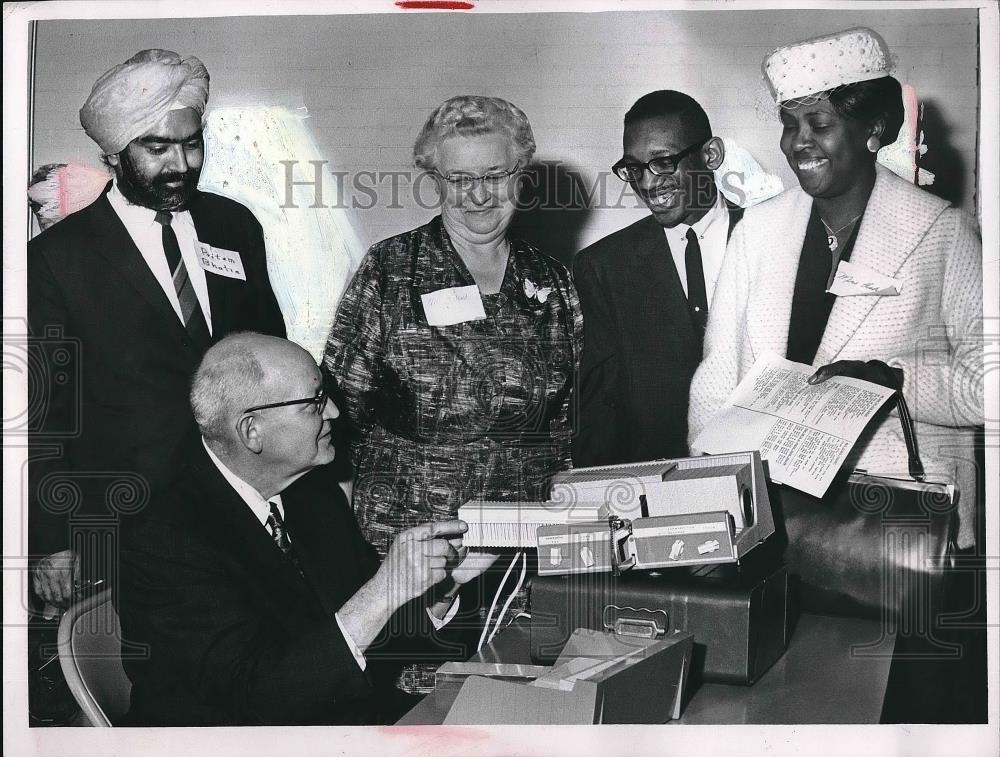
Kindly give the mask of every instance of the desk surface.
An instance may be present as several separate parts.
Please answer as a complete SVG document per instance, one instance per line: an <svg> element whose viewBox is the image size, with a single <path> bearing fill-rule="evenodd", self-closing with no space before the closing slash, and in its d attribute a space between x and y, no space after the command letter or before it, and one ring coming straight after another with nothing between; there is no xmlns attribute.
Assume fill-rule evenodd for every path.
<svg viewBox="0 0 1000 757"><path fill-rule="evenodd" d="M798 619L786 654L753 686L744 686L704 683L691 696L678 723L687 724L737 724L878 723L880 715L894 646L893 639L883 637L881 623L870 620L804 615ZM499 635L489 646L471 659L476 661L530 664L527 626L512 626ZM456 695L455 691L431 693L397 723L410 725L442 723Z"/></svg>

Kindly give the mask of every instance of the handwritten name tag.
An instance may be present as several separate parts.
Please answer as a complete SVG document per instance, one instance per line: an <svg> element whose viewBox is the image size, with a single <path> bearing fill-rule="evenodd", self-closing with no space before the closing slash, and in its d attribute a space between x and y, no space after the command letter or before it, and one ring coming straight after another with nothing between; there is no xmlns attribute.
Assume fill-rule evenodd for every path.
<svg viewBox="0 0 1000 757"><path fill-rule="evenodd" d="M424 310L429 326L446 326L474 320L481 320L486 318L479 289L475 284L470 286L448 288L421 295Z"/></svg>
<svg viewBox="0 0 1000 757"><path fill-rule="evenodd" d="M240 255L238 252L215 247L206 243L196 241L195 245L200 265L206 272L213 273L227 277L246 281L246 276Z"/></svg>
<svg viewBox="0 0 1000 757"><path fill-rule="evenodd" d="M849 261L840 261L833 283L827 291L837 296L895 296L900 294L902 284L898 279L886 276Z"/></svg>

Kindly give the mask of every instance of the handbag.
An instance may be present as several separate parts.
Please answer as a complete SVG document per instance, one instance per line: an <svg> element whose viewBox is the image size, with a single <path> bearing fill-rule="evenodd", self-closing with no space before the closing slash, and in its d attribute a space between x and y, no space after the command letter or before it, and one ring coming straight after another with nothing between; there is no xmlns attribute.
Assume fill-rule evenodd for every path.
<svg viewBox="0 0 1000 757"><path fill-rule="evenodd" d="M882 361L868 361L883 373L889 386L895 390L895 401L907 450L909 477L888 477L857 470L835 484L821 499L784 486L773 486L772 499L777 519L783 526L787 542L785 557L790 573L798 576L800 609L808 612L876 618L907 628L925 627L937 616L943 597L943 577L955 551L956 499L953 485L926 481L912 420L896 373Z"/></svg>

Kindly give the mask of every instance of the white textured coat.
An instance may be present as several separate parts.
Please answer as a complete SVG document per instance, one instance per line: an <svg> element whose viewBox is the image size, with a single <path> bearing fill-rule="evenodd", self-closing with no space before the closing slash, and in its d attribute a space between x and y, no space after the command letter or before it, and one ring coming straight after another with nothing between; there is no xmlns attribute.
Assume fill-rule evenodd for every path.
<svg viewBox="0 0 1000 757"><path fill-rule="evenodd" d="M974 426L983 424L982 253L978 228L970 216L880 167L851 257L851 262L899 280L903 286L898 296L857 296L837 298L814 361L816 367L838 360L880 359L904 369L904 394L915 422L920 451L929 479L951 479L960 490L958 546L974 544L975 483ZM705 356L692 381L689 417L689 442L693 440L765 350L785 355L796 273L813 199L797 187L748 210L730 241L713 302L705 342ZM870 434L862 437L847 464L876 473L905 473L908 457L895 411Z"/></svg>

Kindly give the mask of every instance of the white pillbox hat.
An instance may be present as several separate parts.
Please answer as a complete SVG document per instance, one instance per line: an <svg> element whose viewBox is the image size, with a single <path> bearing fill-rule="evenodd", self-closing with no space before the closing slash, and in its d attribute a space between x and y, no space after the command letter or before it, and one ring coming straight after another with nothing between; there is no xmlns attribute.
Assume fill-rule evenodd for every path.
<svg viewBox="0 0 1000 757"><path fill-rule="evenodd" d="M889 50L884 40L869 28L857 27L833 34L813 38L776 49L765 57L761 67L772 96L779 103L826 91L843 85L890 76L891 63Z"/></svg>

